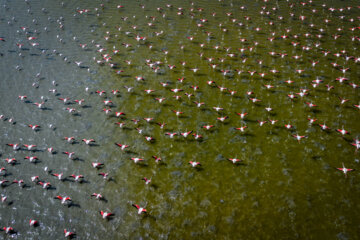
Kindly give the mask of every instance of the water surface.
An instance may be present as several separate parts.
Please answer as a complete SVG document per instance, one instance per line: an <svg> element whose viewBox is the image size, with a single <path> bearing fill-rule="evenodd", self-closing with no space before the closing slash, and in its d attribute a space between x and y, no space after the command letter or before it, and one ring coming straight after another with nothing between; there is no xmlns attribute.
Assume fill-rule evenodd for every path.
<svg viewBox="0 0 360 240"><path fill-rule="evenodd" d="M27 187L20 188L14 184L1 188L1 194L8 196L8 204L1 205L0 226L12 226L16 232L9 237L21 239L61 239L64 229L74 231L78 239L320 239L358 239L359 190L358 171L349 172L346 176L335 168L358 168L359 156L351 144L360 133L359 110L353 106L360 103L358 90L347 83L359 84L359 52L358 29L350 30L359 26L357 1L330 1L301 4L296 1L195 1L172 1L170 8L164 1L67 1L55 3L35 1L2 1L0 29L2 59L0 89L1 98L0 109L6 120L1 123L1 159L16 157L18 164L11 166L2 160L1 167L7 168L6 180L23 179ZM84 175L85 182L79 183L70 180L61 182L49 174L49 169L53 173ZM14 151L5 143L36 144L36 153L25 150ZM73 205L67 208L54 198L57 194L73 198ZM30 181L36 175L43 181L52 183L53 188L46 190ZM73 103L66 105L57 98L86 99L83 107ZM108 63L98 64L93 60L105 61L103 54L108 54L117 65L113 69ZM107 115L103 112L105 99L113 100L112 112ZM139 204L148 210L148 215L138 215L132 204ZM114 212L114 216L110 222L101 218L100 210ZM179 134L188 131L202 135L200 140L191 135L185 138ZM107 201L91 199L91 193L101 193ZM104 167L98 171L91 166L92 161L104 163ZM37 164L31 163L23 157L36 155L39 159ZM28 226L29 218L38 220L40 224L35 228ZM129 144L128 151L121 151L114 143ZM97 144L88 147L82 140L94 138ZM64 151L75 152L77 160L69 160ZM201 168L192 168L188 161L201 161ZM144 158L144 163L134 164L131 157ZM278 120L273 126L268 122L261 127L258 121ZM237 165L232 164L227 158L237 158L243 161ZM99 172L108 172L111 180L103 180ZM27 124L41 125L40 131L33 131ZM350 134L343 136L335 130L345 128ZM33 103L43 101L45 107L39 110ZM325 123L331 128L324 132L318 124ZM64 138L74 136L76 141L70 145ZM301 97L297 95L303 89L308 89L308 95ZM52 155L45 150L51 146L58 152ZM20 102L18 95L27 95L27 102ZM294 138L296 134L307 136L299 142ZM77 114L68 113L65 108L76 108ZM151 178L151 184L145 185L142 177ZM162 164L155 163L154 155L162 158ZM146 59L160 64L148 67ZM120 118L115 117L115 111L127 114ZM248 112L243 120L235 113ZM348 78L343 84L335 79L340 77ZM317 86L312 85L314 79L323 80ZM242 126L247 126L244 133L235 129ZM154 137L154 142L147 142L145 136ZM118 127L117 122L125 122L125 128ZM104 90L107 94L100 96L95 92ZM172 139L165 133L178 133ZM145 89L154 89L154 93L146 94ZM194 102L205 102L199 109ZM228 116L223 123L216 118ZM298 98L291 100L288 94L294 94ZM250 97L262 100L254 104ZM162 130L157 123L167 123ZM284 124L291 124L294 128L286 129ZM306 102L318 105L311 109ZM311 125L308 118L318 119ZM166 98L162 104L155 98ZM209 131L204 125L215 125ZM119 93L115 96L110 92L117 89ZM174 94L171 89L184 90ZM145 78L137 82L136 75ZM329 92L326 85L335 86ZM340 98L349 99L343 105ZM149 124L143 118L153 118ZM351 68L343 74L342 68ZM264 79L257 73L266 73ZM56 95L48 89L57 89ZM223 108L219 113L213 107ZM173 111L182 111L178 117ZM137 41L136 36L147 38ZM266 106L274 109L267 113ZM16 123L7 122L12 117ZM326 57L323 51L331 51ZM144 130L140 135L136 128ZM265 85L275 86L269 90ZM225 76L221 70L229 71ZM156 73L151 67L159 68ZM213 70L211 64L218 64Z"/></svg>

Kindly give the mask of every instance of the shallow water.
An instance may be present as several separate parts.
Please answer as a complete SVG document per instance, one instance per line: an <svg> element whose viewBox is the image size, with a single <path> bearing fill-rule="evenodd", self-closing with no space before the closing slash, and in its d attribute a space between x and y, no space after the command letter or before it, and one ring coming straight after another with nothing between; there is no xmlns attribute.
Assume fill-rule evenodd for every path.
<svg viewBox="0 0 360 240"><path fill-rule="evenodd" d="M359 89L352 88L348 83L359 84L359 63L345 56L359 57L359 41L350 37L359 35L359 30L348 30L359 25L357 1L327 1L325 8L319 2L302 6L298 2L256 1L246 4L241 1L196 1L193 6L190 2L172 1L169 9L164 1L133 1L129 2L101 1L65 1L61 3L34 1L2 1L0 15L1 58L0 109L6 120L1 122L1 159L15 157L19 163L12 166L2 160L0 167L7 168L6 180L24 179L26 188L7 184L0 192L9 198L1 207L0 227L12 226L16 232L8 237L19 239L61 239L64 229L75 231L78 239L313 239L357 239L359 234L359 171L348 172L346 176L335 168L359 168L359 154L351 143L360 134L359 111L354 105L360 102ZM48 172L84 175L85 182L59 181ZM36 153L25 150L14 151L5 143L36 144ZM92 59L102 60L102 54L109 54L118 67L114 69L107 64L99 65ZM43 181L52 183L53 188L46 190L30 181L36 175ZM53 198L58 195L71 196L73 203L69 208ZM73 103L66 105L57 98L86 99L83 107ZM163 62L156 73L146 64L146 59ZM309 89L308 95L291 100L287 95L299 93L300 89ZM112 112L107 115L103 111L106 98L113 101ZM132 204L139 204L148 210L148 215L138 215ZM114 217L108 221L101 218L100 210L114 212ZM191 135L185 138L179 134L190 130L203 136L197 140ZM102 194L107 201L98 201L89 197L93 192ZM330 12L329 7L339 8L353 5L352 10ZM253 104L246 91L252 91L261 102ZM23 157L38 155L38 163L33 164ZM29 219L39 220L39 226L35 228L28 226ZM200 161L202 167L193 169L188 161ZM91 162L105 163L100 171L92 167ZM76 160L69 160L64 151L75 152ZM93 146L84 145L83 138L96 140ZM351 133L343 137L335 130L343 128ZM273 125L267 123L260 127L258 121L279 120ZM131 157L145 158L142 164L131 162ZM325 123L330 127L330 131L322 131L318 124ZM131 145L122 152L114 143ZM243 161L235 166L227 158L238 158ZM103 180L99 172L108 172L111 180ZM40 131L33 131L27 124L41 125ZM45 101L44 109L39 109L32 103ZM271 51L288 54L284 57L269 55ZM317 87L311 86L314 79L324 80ZM213 58L217 69L212 69L207 58ZM28 102L20 102L18 95L27 95ZM72 145L63 138L73 136L76 140ZM45 150L51 146L58 152L52 155ZM343 76L350 80L341 84L336 79ZM67 113L66 107L77 109L77 114ZM116 111L125 112L123 118L114 117ZM295 134L307 136L299 142L294 138ZM156 164L153 155L162 157L162 163ZM142 177L151 178L151 184L145 185ZM249 113L242 121L236 113ZM96 95L97 90L106 90L105 96ZM218 87L236 91L234 96ZM216 118L222 116L229 116L223 123ZM154 137L154 142L146 142L145 136ZM244 133L234 129L247 125ZM338 97L350 99L342 105ZM194 101L206 103L198 109ZM284 124L293 124L292 130L285 129ZM215 125L209 130L202 128L206 124ZM124 122L126 127L120 128L115 122ZM324 28L321 40L315 36ZM310 125L308 118L317 118L316 122ZM333 56L343 50L347 51L340 57ZM146 94L144 89L154 89L154 93ZM148 38L137 42L136 35ZM287 39L280 38L290 28ZM115 97L110 91L116 89L120 91ZM178 117L172 110L185 112ZM78 13L82 9L91 9L88 13ZM306 102L319 105L311 109ZM222 107L222 111L216 112L212 107ZM162 129L156 124L164 122L166 126ZM178 134L171 139L166 132ZM200 28L201 19L209 19ZM351 68L343 74L339 68ZM134 76L141 76L145 80L137 81ZM176 94L169 89L183 89ZM154 99L164 97L163 104ZM154 118L148 124L143 118ZM268 41L273 31L275 40ZM117 9L117 4L123 4L125 8ZM311 61L320 61L314 68ZM261 15L262 6L266 6L265 13ZM328 92L327 84L335 87ZM332 35L342 35L336 41ZM167 65L177 65L172 71ZM225 76L220 70L230 70ZM247 71L257 71L252 77ZM175 100L174 95L182 96L180 100ZM206 81L216 82L210 87ZM184 93L194 94L189 99ZM12 117L16 124L7 122ZM136 125L131 119L141 120ZM179 16L179 7L185 8ZM307 16L303 22L298 16ZM291 42L300 42L295 48ZM88 44L83 50L79 44ZM331 51L326 57L322 51ZM262 79L258 73L267 73ZM140 135L136 128L144 129ZM126 49L123 43L132 44ZM48 91L56 88L57 94ZM25 44L20 49L16 43ZM296 69L305 70L300 75ZM161 82L170 83L166 88ZM191 86L200 87L196 92ZM264 109L271 106L271 113ZM297 60L291 56L303 56ZM191 68L199 68L195 74ZM274 86L270 91L266 84ZM134 87L129 93L126 87ZM292 84L284 83L291 78ZM270 73L275 68L279 73ZM182 83L176 80L185 77ZM131 60L131 66L124 61ZM333 62L341 66L335 68Z"/></svg>

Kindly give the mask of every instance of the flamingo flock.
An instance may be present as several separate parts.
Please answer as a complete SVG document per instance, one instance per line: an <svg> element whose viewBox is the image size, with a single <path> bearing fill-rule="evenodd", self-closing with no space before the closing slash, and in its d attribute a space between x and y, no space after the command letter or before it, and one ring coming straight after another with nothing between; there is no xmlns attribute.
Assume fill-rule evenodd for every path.
<svg viewBox="0 0 360 240"><path fill-rule="evenodd" d="M18 89L16 108L28 108L35 113L65 115L69 119L82 120L84 115L94 112L101 120L96 127L109 123L114 135L131 134L134 138L125 138L111 143L113 152L125 163L128 170L149 167L153 174L138 179L157 191L154 182L161 181L156 175L159 167L164 168L171 162L165 151L176 151L181 144L188 146L203 146L203 152L212 151L208 146L217 146L227 165L237 169L252 168L252 161L225 151L231 134L241 140L236 148L241 149L241 144L250 144L253 137L268 141L273 136L280 138L277 147L280 151L286 145L305 150L305 145L314 143L316 137L338 141L353 152L342 159L331 159L343 167L333 166L333 172L341 171L347 179L354 169L344 167L354 165L350 160L357 155L360 147L358 119L360 107L358 69L360 58L357 48L360 43L360 29L359 18L350 17L359 13L360 6L345 6L336 8L310 0L301 2L287 0L287 4L279 6L272 0L262 0L257 8L257 15L249 14L250 10L247 6L236 4L231 12L215 12L196 2L185 3L188 7L163 2L159 7L143 1L136 8L136 17L127 12L127 5L115 5L111 2L102 2L95 8L76 8L72 14L77 21L96 18L101 22L109 9L117 14L117 26L109 29L104 21L105 34L99 39L86 42L76 38L66 44L76 44L76 48L85 55L91 55L91 63L79 56L71 56L71 60L55 49L43 50L41 41L42 35L52 31L47 27L37 35L36 15L31 26L23 26L18 29L18 39L12 44L20 58L24 57L28 47L37 53L50 52L57 59L63 60L71 71L80 71L94 78L101 76L101 71L110 74L116 83L107 89L92 85L86 86L80 96L71 96L65 91L61 91L62 81L52 81L47 96L33 96L24 89ZM104 152L102 139L84 133L64 136L52 123L38 123L29 117L26 122L16 122L10 111L0 116L7 128L29 129L31 136L45 135L48 128L52 129L67 148L50 145L50 141L38 142L22 140L4 143L1 149L3 160L0 171L1 178L0 185L3 190L19 185L21 191L38 188L48 192L53 203L67 206L68 211L84 201L100 202L104 208L95 210L100 214L88 218L100 218L105 222L115 221L119 214L106 207L107 201L99 189L89 192L80 199L51 191L70 182L83 188L90 182L104 182L108 184L119 178L108 166L107 159L96 159L90 154L84 156L85 148L97 149ZM210 164L211 159L198 159L194 157L181 159L180 170L202 175ZM128 199L128 211L147 218L152 215L152 201ZM47 175L43 178L37 171L29 178L13 173L18 164L29 164L43 167ZM56 21L56 44L65 44L66 30L70 20L60 17ZM78 163L69 173L53 167L51 161L54 156ZM178 36L163 26L174 24L177 20L186 22L188 30ZM29 88L42 89L45 81L39 72ZM31 228L47 225L30 215L27 220ZM8 235L19 234L15 226L4 225L1 230ZM68 226L62 232L65 238L76 238L76 231ZM336 121L328 122L324 112L339 111ZM4 206L9 202L10 195L1 194L1 200ZM356 116L357 120L343 121L347 113ZM10 36L0 36L1 44L8 43ZM32 2L24 0L30 13ZM352 45L340 44L345 37ZM56 106L62 111L57 113L49 106ZM19 72L24 71L20 64L14 68ZM153 10L153 16L147 15L145 9ZM296 109L302 114L295 116L291 112ZM16 20L12 19L7 23L15 26ZM219 4L231 4L224 0L219 0ZM138 107L144 110L142 115L138 115ZM224 39L236 39L228 44ZM47 9L42 9L43 15L47 14ZM301 29L291 28L291 23ZM165 145L170 147L166 149L158 149ZM141 146L146 146L146 150L141 150ZM262 137L260 131L266 131Z"/></svg>

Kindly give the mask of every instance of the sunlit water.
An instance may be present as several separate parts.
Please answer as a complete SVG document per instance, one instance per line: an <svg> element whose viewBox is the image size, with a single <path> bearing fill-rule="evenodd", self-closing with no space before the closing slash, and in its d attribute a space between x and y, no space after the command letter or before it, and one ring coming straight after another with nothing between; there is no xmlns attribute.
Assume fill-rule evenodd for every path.
<svg viewBox="0 0 360 240"><path fill-rule="evenodd" d="M303 6L298 1L254 1L245 3L241 1L171 1L172 7L167 7L165 1L72 1L56 2L34 1L1 1L0 20L1 53L0 108L5 120L1 122L1 166L7 168L7 175L0 177L9 181L0 191L8 200L0 206L0 227L12 226L15 231L9 238L26 239L63 239L65 229L75 232L78 239L338 239L357 239L359 234L359 172L353 171L345 175L335 168L358 168L359 156L351 142L360 134L359 111L354 105L360 104L359 90L348 83L359 84L359 28L359 11L356 1L332 1L309 3ZM6 143L37 144L35 153L24 149L13 151ZM48 191L30 181L32 176L39 176L40 181L49 182L53 185ZM53 198L58 195L71 196L73 203L69 208ZM138 215L132 203L147 208L148 214ZM84 175L84 183L78 183L69 178L71 174ZM110 221L101 218L100 210L115 213ZM64 173L68 180L60 181L48 173ZM106 200L99 201L89 196L93 193L101 193ZM11 181L23 179L26 185L21 189ZM105 163L100 171L93 168L91 162ZM95 144L89 147L83 142L83 138L96 140ZM29 227L29 219L39 220L39 227ZM37 164L30 163L25 156L38 156ZM192 168L188 161L199 161L202 167ZM18 164L8 165L5 158L16 158ZM75 152L75 161L68 158L64 151ZM130 161L132 157L144 158L140 165ZM103 179L99 172L109 172L110 181ZM335 130L343 128L351 133L343 136ZM40 125L40 131L33 131L27 124ZM234 165L227 158L242 159L240 164ZM130 145L124 152L114 143ZM73 102L66 105L58 99L67 97ZM75 102L76 98L86 100L81 107ZM112 100L112 107L103 106L106 99ZM65 108L76 108L77 114L68 113ZM51 146L58 152L52 155L46 151ZM76 140L72 144L63 139L74 136ZM33 103L43 102L45 108L39 109ZM152 63L160 61L159 65L147 66L147 58ZM321 130L319 124L330 126L328 131ZM105 53L112 58L108 64L103 57ZM308 89L307 95L300 97L301 89ZM27 101L20 101L18 95L27 95ZM243 121L236 113L248 113ZM154 155L162 158L162 163L155 163ZM348 78L343 84L335 79L340 77ZM194 131L185 139L180 133ZM152 136L155 140L147 143L145 136ZM316 86L311 85L315 79L323 80ZM307 136L298 141L292 135ZM103 108L111 108L112 112L106 115ZM106 91L105 96L99 96L96 91ZM172 139L165 133L178 133ZM152 180L146 186L142 177ZM199 109L194 102L205 102ZM125 112L121 119L114 112ZM293 94L298 97L291 101L288 94ZM250 98L258 98L261 102L253 103ZM193 133L200 134L203 138L195 139ZM223 123L216 118L228 116ZM244 132L235 129L247 125ZM284 124L291 124L294 128L286 129ZM318 105L311 109L306 102ZM155 98L166 98L160 104ZM154 118L148 124L143 118ZM109 63L117 63L115 68L110 68ZM119 93L115 96L110 92L117 89ZM145 89L156 90L146 95ZM312 125L307 118L317 119ZM147 39L137 41L136 35ZM174 94L171 89L184 90ZM340 98L349 99L343 105ZM223 107L218 113L213 107ZM173 111L184 112L179 117ZM269 120L279 120L272 126ZM268 121L261 127L258 121ZM163 129L156 123L166 123ZM209 131L204 125L214 125ZM126 123L122 129L117 122ZM329 92L326 85L335 87ZM94 59L105 62L98 65ZM263 79L258 73L267 73ZM274 109L267 113L266 106ZM145 79L137 81L136 75ZM136 128L143 129L141 135ZM164 88L161 83L170 84Z"/></svg>

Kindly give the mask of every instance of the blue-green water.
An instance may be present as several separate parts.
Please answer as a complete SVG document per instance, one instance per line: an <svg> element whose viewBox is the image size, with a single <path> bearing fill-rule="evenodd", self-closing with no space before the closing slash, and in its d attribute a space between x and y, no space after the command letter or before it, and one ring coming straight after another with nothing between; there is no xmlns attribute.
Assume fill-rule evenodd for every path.
<svg viewBox="0 0 360 240"><path fill-rule="evenodd" d="M359 84L359 27L357 1L327 1L302 4L294 1L204 1L188 2L138 1L120 2L110 1L44 2L34 1L2 1L0 25L2 72L0 114L5 115L1 127L1 159L16 158L19 164L9 165L3 160L0 167L6 167L7 175L0 177L9 181L0 192L9 199L1 206L0 227L12 226L16 232L4 237L23 239L60 239L64 237L64 229L75 232L78 239L333 239L358 239L359 190L358 171L347 172L347 177L335 168L358 168L360 156L352 144L360 133L358 89L348 83ZM36 153L25 150L14 151L6 143L37 144ZM31 176L39 176L40 180L53 185L47 190L31 181ZM70 206L62 206L56 195L70 196L74 203ZM138 215L132 203L147 208L148 214ZM115 213L111 220L102 219L101 210ZM84 183L75 182L68 175L84 175ZM99 201L89 196L93 193L101 193L106 200ZM61 182L49 173L62 173L67 178ZM27 187L20 188L11 181L23 179ZM24 157L36 155L39 159L35 165ZM29 219L39 220L39 227L29 227ZM103 168L98 170L91 167L93 162L104 163ZM86 146L82 138L96 140L93 146ZM68 158L64 151L75 152L75 161ZM188 161L200 161L201 167L193 168ZM32 130L27 124L41 125L39 132ZM350 132L345 137L335 130L343 128ZM227 158L240 158L240 164L234 165ZM128 144L124 152L113 143ZM130 160L135 157L144 158L139 165ZM66 105L57 98L70 98L71 103ZM43 101L44 109L38 109L33 103ZM110 180L103 179L99 172L108 172ZM27 95L28 102L19 101L18 95ZM58 152L52 155L45 150L51 146ZM77 114L67 113L66 108L76 108ZM319 123L331 127L328 131L321 130ZM103 106L106 99L113 101L113 106ZM76 139L72 144L63 139L72 136ZM298 142L292 135L307 136ZM186 139L179 133L193 131ZM162 163L156 163L152 156L161 157ZM342 84L336 79L342 77L349 79ZM146 135L155 138L151 143L145 140ZM147 185L142 180L145 176L152 182ZM124 112L121 118L115 117L115 112ZM85 99L81 106L72 101ZM105 115L104 108L111 108L111 113ZM178 133L172 139L165 133ZM246 113L243 120L235 113ZM216 118L228 116L224 123ZM95 91L107 91L100 97ZM244 132L235 129L247 125ZM203 138L197 139L191 134L199 134ZM262 100L253 104L252 97ZM312 125L307 118L317 119ZM306 96L297 95L306 89ZM199 109L195 102L204 102ZM178 117L173 111L184 112ZM156 98L166 98L160 104ZM153 118L148 124L143 118ZM166 123L163 129L156 123ZM214 125L207 131L204 125ZM117 122L126 123L122 129ZM312 109L307 103L317 104ZM111 90L120 90L116 96ZM292 100L288 97L292 94L297 97ZM269 120L278 120L273 126ZM268 121L261 127L259 121ZM156 90L149 95L147 89ZM176 93L170 89L183 89ZM287 130L285 124L294 125ZM313 87L316 79L322 80ZM138 41L137 36L147 38ZM57 89L54 95L49 89ZM348 99L343 105L340 99ZM214 107L224 108L217 112ZM267 113L266 107L274 109ZM116 64L114 69L108 63ZM168 65L177 66L171 70Z"/></svg>

